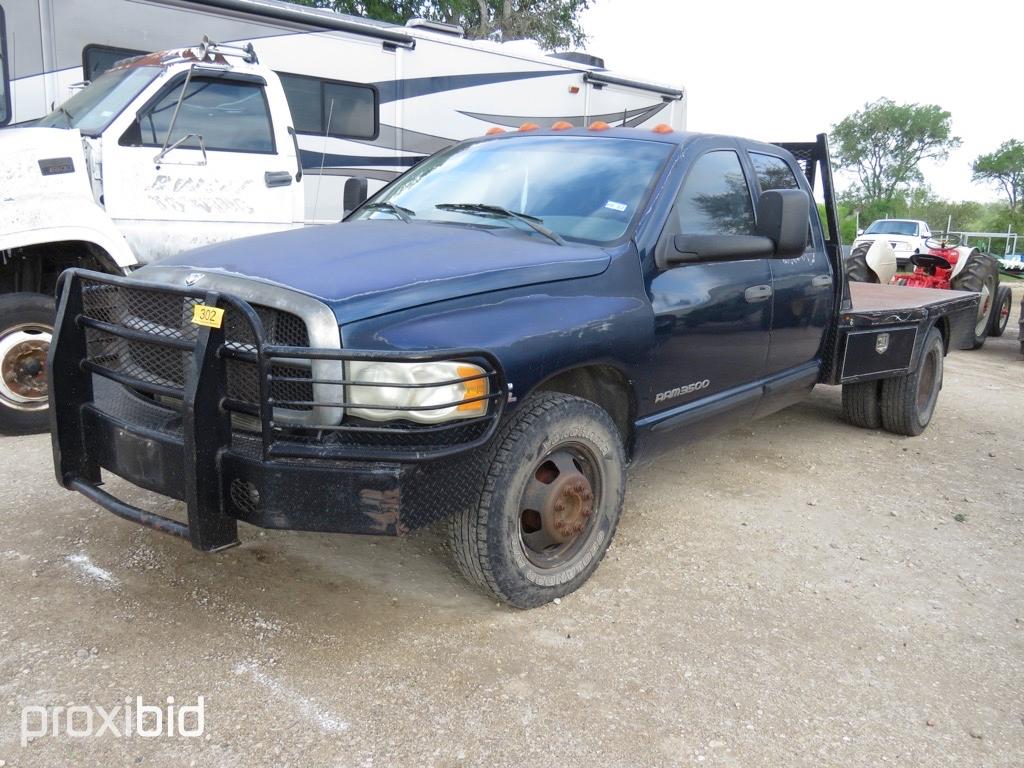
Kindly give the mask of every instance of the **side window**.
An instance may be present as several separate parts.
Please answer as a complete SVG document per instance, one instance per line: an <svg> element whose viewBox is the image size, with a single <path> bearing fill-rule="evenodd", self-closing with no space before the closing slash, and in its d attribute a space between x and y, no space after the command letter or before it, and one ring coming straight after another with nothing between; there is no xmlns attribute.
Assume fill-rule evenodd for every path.
<svg viewBox="0 0 1024 768"><path fill-rule="evenodd" d="M179 146L196 149L200 147L197 137L201 137L206 150L232 151L254 153L273 153L275 149L269 113L263 86L256 83L225 79L192 77L174 123L174 132L167 142L168 147L184 137L189 137ZM139 120L121 139L121 144L149 146L162 146L167 136L184 82L163 94L141 114Z"/></svg>
<svg viewBox="0 0 1024 768"><path fill-rule="evenodd" d="M733 150L709 152L698 159L692 167L677 198L674 214L678 233L701 234L754 234L755 226L751 197L738 156Z"/></svg>
<svg viewBox="0 0 1024 768"><path fill-rule="evenodd" d="M98 76L112 67L118 62L125 59L145 54L146 51L91 44L86 46L83 50L82 58L83 64L83 80L92 81Z"/></svg>
<svg viewBox="0 0 1024 768"><path fill-rule="evenodd" d="M2 7L0 7L0 125L4 125L10 120L11 116L9 88L9 77L6 38L5 18Z"/></svg>
<svg viewBox="0 0 1024 768"><path fill-rule="evenodd" d="M775 156L752 152L749 156L754 167L758 182L761 191L776 189L800 189L799 185L789 165L782 159Z"/></svg>
<svg viewBox="0 0 1024 768"><path fill-rule="evenodd" d="M297 132L341 138L371 139L377 137L379 102L377 90L369 86L314 78L306 76L278 73L283 86Z"/></svg>

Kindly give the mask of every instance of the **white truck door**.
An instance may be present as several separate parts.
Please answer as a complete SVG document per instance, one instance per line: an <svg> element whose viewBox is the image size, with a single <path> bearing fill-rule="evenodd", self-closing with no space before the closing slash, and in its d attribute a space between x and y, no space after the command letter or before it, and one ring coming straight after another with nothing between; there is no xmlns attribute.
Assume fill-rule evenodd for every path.
<svg viewBox="0 0 1024 768"><path fill-rule="evenodd" d="M290 120L286 104L279 110L275 93L269 98L263 77L196 70L173 79L138 110L127 126L105 132L103 140L103 202L108 214L124 234L137 257L143 263L210 243L290 228L300 219L302 193L296 180L297 162L294 145L288 131Z"/></svg>

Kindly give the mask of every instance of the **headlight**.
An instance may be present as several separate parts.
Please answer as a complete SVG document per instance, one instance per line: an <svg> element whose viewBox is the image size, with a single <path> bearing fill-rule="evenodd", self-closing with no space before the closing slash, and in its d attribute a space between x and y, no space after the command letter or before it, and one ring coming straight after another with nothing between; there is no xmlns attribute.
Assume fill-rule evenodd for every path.
<svg viewBox="0 0 1024 768"><path fill-rule="evenodd" d="M356 405L346 410L348 415L375 421L404 419L427 424L478 417L486 414L488 401L484 397L490 393L485 371L478 366L463 362L392 363L385 362L351 361L346 364L346 380L364 382L372 385L350 384L347 388L346 402ZM380 386L388 384L405 385L401 386Z"/></svg>

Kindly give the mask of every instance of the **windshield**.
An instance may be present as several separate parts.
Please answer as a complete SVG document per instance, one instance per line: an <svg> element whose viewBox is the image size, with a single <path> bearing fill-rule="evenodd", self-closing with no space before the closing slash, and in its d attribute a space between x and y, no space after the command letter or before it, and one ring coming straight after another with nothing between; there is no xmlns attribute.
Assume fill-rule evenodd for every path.
<svg viewBox="0 0 1024 768"><path fill-rule="evenodd" d="M161 71L160 67L138 66L111 70L101 75L89 85L75 94L54 111L40 119L35 125L46 127L67 128L77 128L85 135L96 136L110 124Z"/></svg>
<svg viewBox="0 0 1024 768"><path fill-rule="evenodd" d="M520 136L465 145L433 157L414 168L358 211L352 219L396 219L396 209L412 223L426 221L493 227L516 227L533 236L545 236L525 225L521 216L508 216L481 209L487 207L525 215L563 238L595 243L609 243L624 236L674 145L666 143L606 137L556 136Z"/></svg>
<svg viewBox="0 0 1024 768"><path fill-rule="evenodd" d="M918 236L918 226L916 222L895 220L879 220L872 223L865 232L865 234L888 234L910 236Z"/></svg>

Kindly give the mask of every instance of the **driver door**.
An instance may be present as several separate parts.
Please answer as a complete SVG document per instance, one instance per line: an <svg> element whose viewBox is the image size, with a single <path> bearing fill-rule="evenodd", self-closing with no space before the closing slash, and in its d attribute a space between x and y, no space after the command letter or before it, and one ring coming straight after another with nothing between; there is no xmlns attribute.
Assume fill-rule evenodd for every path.
<svg viewBox="0 0 1024 768"><path fill-rule="evenodd" d="M104 134L104 180L103 201L107 212L123 232L139 260L144 262L215 242L289 228L296 221L297 195L302 194L293 176L296 163L293 144L277 139L262 78L226 73L201 73L195 70L172 80L141 108L126 130Z"/></svg>

